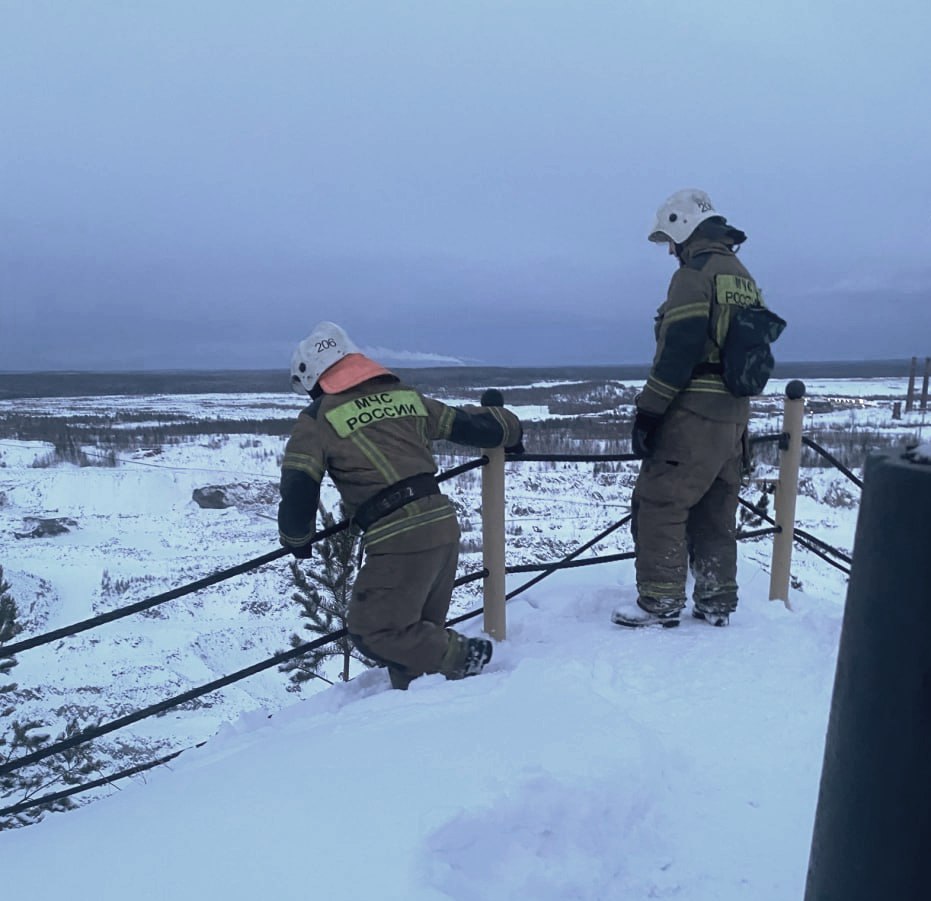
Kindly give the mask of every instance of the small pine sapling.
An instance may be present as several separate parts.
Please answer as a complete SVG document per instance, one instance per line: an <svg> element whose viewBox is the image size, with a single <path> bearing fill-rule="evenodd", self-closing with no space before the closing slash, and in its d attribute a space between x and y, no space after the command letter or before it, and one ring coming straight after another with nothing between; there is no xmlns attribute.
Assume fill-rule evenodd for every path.
<svg viewBox="0 0 931 901"><path fill-rule="evenodd" d="M299 561L291 561L290 566L295 591L291 597L301 608L301 617L307 619L303 628L318 638L346 628L349 605L358 565L355 539L350 530L346 529L314 544L314 555L305 569ZM344 682L350 679L350 664L353 659L372 667L373 662L357 651L347 634L307 653L301 657L282 664L279 670L290 674L291 691L299 691L305 683L314 678L323 678L319 670L327 660L334 657L341 658L342 666L340 677ZM321 518L325 528L330 528L337 523L332 514L321 507ZM292 649L302 644L308 639L294 633L289 639Z"/></svg>

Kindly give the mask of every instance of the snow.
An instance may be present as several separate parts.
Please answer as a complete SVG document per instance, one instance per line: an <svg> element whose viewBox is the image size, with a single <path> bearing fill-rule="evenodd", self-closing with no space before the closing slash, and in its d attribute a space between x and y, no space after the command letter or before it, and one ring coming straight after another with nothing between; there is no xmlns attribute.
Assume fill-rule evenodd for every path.
<svg viewBox="0 0 931 901"><path fill-rule="evenodd" d="M730 628L718 630L688 618L678 630L623 631L607 622L610 609L631 588L629 564L610 565L554 576L509 606L509 633L485 674L456 684L427 676L404 693L389 690L383 671L371 671L273 715L249 713L209 742L107 799L1 836L3 883L12 897L34 891L38 872L44 894L117 899L294 897L301 890L318 897L411 899L540 899L655 897L787 899L802 895L841 609L840 600L795 596L795 613L764 599L763 579L744 566L745 599Z"/></svg>
<svg viewBox="0 0 931 901"><path fill-rule="evenodd" d="M846 585L844 575L805 551L794 551L792 609L768 600L770 540L740 544L741 605L728 628L716 629L686 615L679 629L626 630L609 623L612 607L635 593L632 561L561 571L518 596L508 607L508 632L483 675L456 683L425 676L404 693L390 690L383 670L371 670L295 702L275 669L223 690L215 704L139 723L137 734L189 748L180 757L81 807L0 835L0 879L5 897L133 899L381 898L387 901L460 901L681 898L691 901L797 901L803 894ZM37 442L2 443L0 562L38 632L198 578L274 548L270 507L203 511L190 501L193 487L242 477L260 486L274 483L280 439L262 436L260 446L228 441L170 446L157 458L139 456L115 469L29 468L49 447ZM298 631L281 563L170 605L162 618L131 617L87 635L21 654L13 676L25 685L45 675L51 692L64 698L80 687L121 684L121 699L133 709L261 659L286 646L287 631ZM543 536L587 538L623 514L630 487L624 469L595 486L568 466L526 470L509 463L509 501L523 506L517 519ZM804 470L798 525L850 554L857 504L825 504L849 483L832 470ZM8 538L26 512L79 518L79 528L45 543ZM818 387L830 397L882 398L875 384L837 382ZM101 570L137 584L126 598L104 594ZM209 415L234 418L247 399L213 396ZM167 408L197 412L204 398L152 402L153 422ZM606 554L630 547L626 534L597 551ZM476 505L474 483L461 502L471 516ZM246 608L259 601L272 606L254 617ZM281 409L293 415L299 402L281 400ZM459 628L478 635L477 618ZM529 577L511 576L509 591Z"/></svg>
<svg viewBox="0 0 931 901"><path fill-rule="evenodd" d="M634 592L629 562L560 572L514 600L508 609L508 634L483 675L457 683L426 676L405 693L389 690L384 672L375 669L270 715L260 711L245 714L209 741L109 797L0 837L0 862L6 894L26 897L41 879L43 897L238 899L308 895L323 897L477 901L688 897L692 899L795 899L802 897L842 608L842 581L827 571L819 591L793 594L794 613L766 599L768 577L743 558L740 575L744 598L728 629L717 629L687 617L678 629L626 631L608 622L613 604Z"/></svg>

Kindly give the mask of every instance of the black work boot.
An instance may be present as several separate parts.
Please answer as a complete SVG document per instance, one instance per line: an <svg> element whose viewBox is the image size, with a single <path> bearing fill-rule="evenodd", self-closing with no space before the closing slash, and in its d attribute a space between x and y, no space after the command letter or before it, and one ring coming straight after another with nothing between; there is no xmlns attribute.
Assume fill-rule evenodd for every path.
<svg viewBox="0 0 931 901"><path fill-rule="evenodd" d="M729 625L729 613L725 612L715 612L703 610L697 608L693 608L692 614L695 619L702 620L713 626L721 627Z"/></svg>
<svg viewBox="0 0 931 901"><path fill-rule="evenodd" d="M419 675L408 672L405 668L392 665L387 666L391 687L400 690L407 690L410 684Z"/></svg>
<svg viewBox="0 0 931 901"><path fill-rule="evenodd" d="M738 601L735 592L726 592L699 598L695 598L692 613L693 617L704 621L713 626L721 627L729 625L729 617L736 609Z"/></svg>
<svg viewBox="0 0 931 901"><path fill-rule="evenodd" d="M631 628L638 628L648 626L659 626L665 628L675 627L679 625L679 615L683 602L673 598L658 599L639 597L622 601L614 608L611 617L612 623Z"/></svg>
<svg viewBox="0 0 931 901"><path fill-rule="evenodd" d="M440 670L447 679L456 680L479 674L492 657L493 646L490 640L480 638L466 637L449 629L449 644L441 665Z"/></svg>

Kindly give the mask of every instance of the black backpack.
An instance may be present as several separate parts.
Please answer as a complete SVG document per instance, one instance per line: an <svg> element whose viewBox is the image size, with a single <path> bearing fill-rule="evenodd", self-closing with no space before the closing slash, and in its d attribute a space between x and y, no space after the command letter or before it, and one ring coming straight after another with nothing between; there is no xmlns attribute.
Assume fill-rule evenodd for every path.
<svg viewBox="0 0 931 901"><path fill-rule="evenodd" d="M764 306L736 307L732 313L728 331L720 350L722 369L721 373L724 384L732 394L738 397L759 395L766 386L775 364L771 344L777 340L787 325L783 319Z"/></svg>
<svg viewBox="0 0 931 901"><path fill-rule="evenodd" d="M736 397L746 397L760 394L767 383L775 364L771 348L788 324L764 305L761 293L751 278L728 274L715 277L715 304L730 311L728 330L721 344L712 334L712 340L719 346L721 363L702 362L695 368L693 375L712 373L721 375L725 386ZM695 268L702 268L707 258L700 260ZM713 318L709 322L709 330L712 329Z"/></svg>

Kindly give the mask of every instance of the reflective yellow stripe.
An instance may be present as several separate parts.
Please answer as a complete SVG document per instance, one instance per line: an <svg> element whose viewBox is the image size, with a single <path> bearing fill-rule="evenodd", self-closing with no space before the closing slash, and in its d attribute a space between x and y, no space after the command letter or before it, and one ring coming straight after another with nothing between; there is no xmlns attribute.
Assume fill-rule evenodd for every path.
<svg viewBox="0 0 931 901"><path fill-rule="evenodd" d="M323 465L317 460L309 455L292 452L288 452L284 457L282 464L282 468L287 468L301 471L307 473L318 483L322 480L324 473Z"/></svg>
<svg viewBox="0 0 931 901"><path fill-rule="evenodd" d="M652 598L658 600L667 598L679 600L684 599L685 595L685 586L678 583L642 582L638 580L637 585L638 591L640 595Z"/></svg>
<svg viewBox="0 0 931 901"><path fill-rule="evenodd" d="M383 453L365 436L363 432L359 431L352 435L350 439L353 443L385 480L386 484L390 485L401 480L398 472Z"/></svg>
<svg viewBox="0 0 931 901"><path fill-rule="evenodd" d="M647 381L647 387L651 388L658 395L666 399L671 399L677 394L679 389L660 380L651 374Z"/></svg>
<svg viewBox="0 0 931 901"><path fill-rule="evenodd" d="M710 376L693 379L684 390L688 392L719 394L729 395L730 393L724 385L720 377Z"/></svg>
<svg viewBox="0 0 931 901"><path fill-rule="evenodd" d="M436 524L450 519L455 520L455 510L447 505L442 508L429 511L388 523L382 526L376 526L366 532L363 539L365 546L370 547L386 540L420 528Z"/></svg>
<svg viewBox="0 0 931 901"><path fill-rule="evenodd" d="M441 439L448 438L451 433L455 417L455 408L447 407L443 412L439 420L437 431L437 437Z"/></svg>
<svg viewBox="0 0 931 901"><path fill-rule="evenodd" d="M677 307L672 309L664 314L663 322L666 324L676 321L692 318L707 318L709 314L710 306L707 302L697 302Z"/></svg>
<svg viewBox="0 0 931 901"><path fill-rule="evenodd" d="M279 529L279 537L287 546L298 547L303 546L313 538L315 531L312 529L300 537L295 537L286 535Z"/></svg>
<svg viewBox="0 0 931 901"><path fill-rule="evenodd" d="M696 593L695 600L707 600L721 594L734 592L738 592L738 586L736 582L728 581L714 585L713 590L699 593Z"/></svg>

